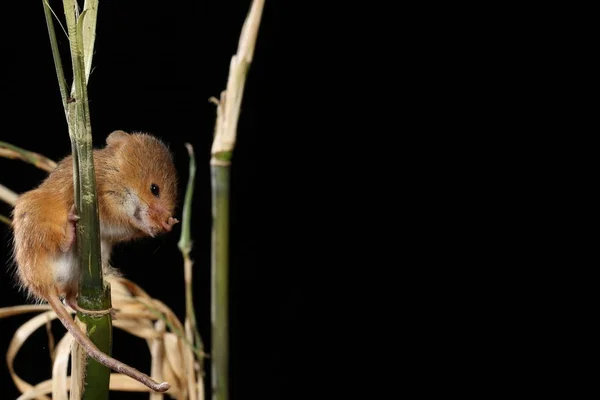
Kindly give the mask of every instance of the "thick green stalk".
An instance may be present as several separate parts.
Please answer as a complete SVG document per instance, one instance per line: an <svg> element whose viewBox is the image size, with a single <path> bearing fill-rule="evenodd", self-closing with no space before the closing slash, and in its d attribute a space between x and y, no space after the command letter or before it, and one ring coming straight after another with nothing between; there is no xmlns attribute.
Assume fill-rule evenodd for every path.
<svg viewBox="0 0 600 400"><path fill-rule="evenodd" d="M229 246L229 165L216 165L211 164L212 191L212 215L213 219L212 238L212 308L211 312L212 326L212 350L211 354L212 364L212 377L213 399L218 400L228 400L228 395L229 382L228 305Z"/></svg>
<svg viewBox="0 0 600 400"><path fill-rule="evenodd" d="M242 28L238 46L238 52L232 57L226 90L221 93L220 101L215 101L217 105L217 117L215 127L215 135L211 152L212 204L213 220L212 243L212 353L211 351L213 400L228 400L229 384L228 305L229 245L229 206L230 164L236 139L238 122L246 77L252 60L265 0L253 0L250 10Z"/></svg>
<svg viewBox="0 0 600 400"><path fill-rule="evenodd" d="M253 0L250 10L242 28L237 53L232 57L226 90L221 93L221 99L217 102L217 117L215 127L215 135L211 152L212 204L213 220L212 243L212 353L212 387L214 400L228 400L229 376L228 314L229 238L229 206L230 164L237 134L237 128L245 81L253 55L264 4L264 0Z"/></svg>
<svg viewBox="0 0 600 400"><path fill-rule="evenodd" d="M73 25L74 7L72 7L68 25L74 74L75 99L77 123L74 137L78 155L79 187L80 197L78 207L79 216L77 241L82 270L78 303L83 309L104 310L111 308L110 289L104 282L101 267L98 204L97 199L92 137L83 49L83 23L86 17L86 8ZM83 392L82 399L108 399L110 375L111 370L91 358L87 360L85 372L79 377L85 379L85 384L81 385ZM88 335L98 348L107 354L111 354L112 330L112 322L109 314L99 318L79 315L80 320L86 324ZM65 0L65 10L68 3L73 3L73 0Z"/></svg>
<svg viewBox="0 0 600 400"><path fill-rule="evenodd" d="M46 1L42 0L46 18L58 80L68 125L73 155L73 171L75 210L80 219L77 223L76 247L81 270L80 292L78 302L82 308L93 310L103 310L111 307L109 286L104 283L102 274L100 254L99 219L94 166L91 125L87 93L87 77L83 49L94 48L88 43L84 45L84 28L95 27L95 22L84 24L86 17L95 18L97 9L98 1L86 2L84 12L78 14L76 0L63 0L71 53L71 58L74 77L73 98L69 98L60 58L50 10ZM108 399L110 372L108 368L90 358L85 363L85 371L72 372L73 380L78 382L79 389L75 395L84 399ZM112 335L112 323L110 315L99 317L89 317L79 313L78 317L86 326L86 332L92 341L101 351L110 354ZM94 39L94 35L85 34L87 41ZM91 54L86 61L91 64Z"/></svg>

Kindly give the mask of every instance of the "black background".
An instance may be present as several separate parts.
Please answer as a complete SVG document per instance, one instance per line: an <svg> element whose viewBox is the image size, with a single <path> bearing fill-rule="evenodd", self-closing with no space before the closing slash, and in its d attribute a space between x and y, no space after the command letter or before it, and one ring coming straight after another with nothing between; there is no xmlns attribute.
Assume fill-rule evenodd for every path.
<svg viewBox="0 0 600 400"><path fill-rule="evenodd" d="M295 40L294 9L284 10L280 1L266 2L253 63L247 81L232 168L231 225L231 398L287 399L310 389L300 383L306 378L303 365L311 356L308 347L308 326L300 321L310 290L305 287L310 266L307 260L309 234L303 234L299 225L314 230L305 210L314 192L302 164L311 164L323 154L299 151L311 139L317 125L304 130L312 116L311 104L318 94L310 92L303 76L319 62L301 69L311 51L305 37ZM95 147L103 146L105 137L115 129L152 132L168 143L174 154L180 181L181 198L188 175L188 158L184 143L189 142L195 147L198 166L193 214L195 304L201 336L210 347L210 233L211 227L209 162L216 108L207 100L225 88L231 56L236 52L239 34L251 2L246 0L202 2L194 1L162 2L100 1L94 60L89 89L92 129ZM3 6L1 30L2 73L0 77L3 123L0 139L58 160L71 151L41 3L37 2L9 2ZM182 258L177 247L180 225L170 234L154 240L145 240L117 247L112 260L129 278L171 307L182 321L185 314ZM40 329L17 355L16 371L31 384L47 379L51 372L45 333ZM46 173L21 161L0 158L0 183L19 193L37 186ZM143 371L150 371L149 357L146 343L115 329L113 355ZM24 303L5 267L0 275L0 308ZM15 329L32 315L0 319L0 354L4 354ZM0 373L3 400L18 397L2 357ZM1 224L0 260L7 266L11 231ZM66 36L59 31L66 73L70 75ZM111 398L148 398L145 394L111 392ZM314 97L299 107L301 93ZM2 202L0 212L7 216L11 209ZM55 322L54 333L63 334L63 327ZM55 2L59 15L64 20L60 2ZM210 387L210 371L205 384Z"/></svg>

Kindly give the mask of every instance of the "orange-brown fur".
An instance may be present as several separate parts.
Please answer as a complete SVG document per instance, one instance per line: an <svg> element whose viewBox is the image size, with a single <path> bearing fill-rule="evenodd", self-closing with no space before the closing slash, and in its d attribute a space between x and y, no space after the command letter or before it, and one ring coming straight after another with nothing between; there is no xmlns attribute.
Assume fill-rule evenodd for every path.
<svg viewBox="0 0 600 400"><path fill-rule="evenodd" d="M147 236L154 236L169 231L177 221L173 216L177 193L177 176L170 152L162 142L147 134L128 134L122 131L114 131L107 139L106 147L94 150L94 162L98 200L103 269L108 269L110 251L113 244ZM78 268L74 262L73 223L69 221L69 213L74 202L72 157L68 156L59 162L57 168L36 188L21 195L13 211L13 227L14 233L13 250L17 276L22 287L37 301L47 301L56 309L58 297L66 297L69 305L75 304L79 283ZM63 316L61 320L69 330L73 332L68 320L64 320L64 310L58 310ZM159 197L153 194L151 189L152 183L159 187ZM98 356L97 349L87 349ZM114 368L118 365L114 363L110 367Z"/></svg>
<svg viewBox="0 0 600 400"><path fill-rule="evenodd" d="M168 221L173 213L176 202L177 184L176 171L167 148L154 137L143 134L114 134L108 137L106 148L94 150L94 161L102 241L109 245L145 236L154 236L164 230L158 221ZM14 252L18 275L22 285L37 299L45 299L49 294L48 290L54 283L52 272L48 267L49 260L61 253L68 227L67 217L74 200L72 172L72 156L68 156L59 162L57 168L35 189L21 195L13 211L14 241ZM139 197L141 203L148 203L150 217L156 224L155 231L143 231L137 222L123 210L125 193L135 193L129 197ZM151 183L159 184L160 197L156 198L150 192ZM66 296L74 288L62 287L58 290L59 296ZM109 260L102 260L105 265Z"/></svg>

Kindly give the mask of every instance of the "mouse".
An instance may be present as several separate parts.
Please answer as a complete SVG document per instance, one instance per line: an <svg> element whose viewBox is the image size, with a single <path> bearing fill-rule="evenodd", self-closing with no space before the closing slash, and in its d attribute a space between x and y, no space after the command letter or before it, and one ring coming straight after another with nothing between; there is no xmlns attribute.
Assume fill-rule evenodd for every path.
<svg viewBox="0 0 600 400"><path fill-rule="evenodd" d="M81 329L76 325L63 302L74 310L91 315L114 314L114 310L85 310L77 305L80 271L76 258L76 231L79 218L75 212L73 180L73 155L68 155L57 163L57 167L35 188L24 193L19 197L11 213L13 229L13 257L17 284L29 299L39 303L48 302L61 322L90 356L109 368L127 375L157 392L164 392L171 386L166 382L158 383L142 372L111 357L99 350ZM177 199L177 173L170 150L159 138L144 132L130 132L115 130L107 136L104 147L93 150L98 210L102 268L104 274L118 274L118 270L110 266L110 257L113 247L117 244L143 238L154 238L172 231L173 226L179 222L174 216Z"/></svg>

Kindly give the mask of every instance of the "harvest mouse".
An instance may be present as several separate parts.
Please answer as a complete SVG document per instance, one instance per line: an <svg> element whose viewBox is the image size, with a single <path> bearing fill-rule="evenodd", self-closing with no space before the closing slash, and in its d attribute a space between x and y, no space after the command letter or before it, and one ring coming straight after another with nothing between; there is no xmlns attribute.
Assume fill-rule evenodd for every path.
<svg viewBox="0 0 600 400"><path fill-rule="evenodd" d="M156 391L164 392L171 386L165 382L159 384L146 375L100 351L75 324L60 299L64 298L66 303L75 310L91 315L104 314L108 312L82 310L77 304L80 277L75 255L76 224L79 218L74 212L73 163L71 154L59 162L57 166L38 187L21 195L12 212L14 234L13 251L18 281L29 297L37 301L47 301L63 324L89 355L107 367L130 376ZM102 267L105 273L110 273L109 258L114 244L142 237L153 237L170 231L179 221L173 217L177 194L177 175L171 154L166 146L155 137L144 133L128 133L118 130L107 136L105 148L93 150L99 217Z"/></svg>

